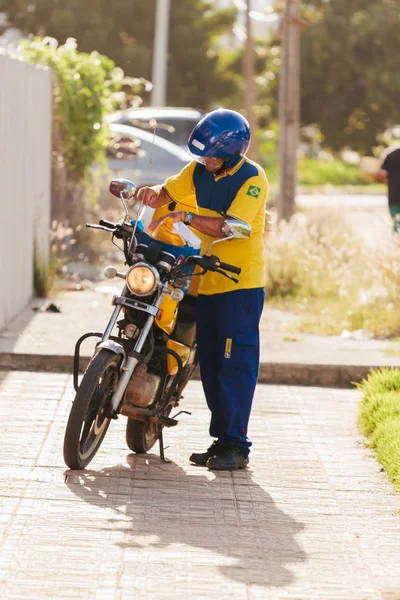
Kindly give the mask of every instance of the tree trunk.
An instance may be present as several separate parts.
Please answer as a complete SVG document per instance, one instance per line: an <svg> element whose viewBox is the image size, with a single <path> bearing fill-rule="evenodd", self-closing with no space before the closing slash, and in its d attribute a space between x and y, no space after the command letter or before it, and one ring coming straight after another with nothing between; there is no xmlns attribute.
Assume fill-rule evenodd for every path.
<svg viewBox="0 0 400 600"><path fill-rule="evenodd" d="M252 30L250 14L251 8L251 0L246 0L246 37L244 57L244 78L245 88L244 92L245 98L245 107L246 117L249 123L252 134L250 147L247 154L252 160L257 160L258 154L258 148L256 136L256 118L254 110L255 101L254 86L254 55L252 35Z"/></svg>
<svg viewBox="0 0 400 600"><path fill-rule="evenodd" d="M300 101L300 23L299 18L300 0L286 0L285 13L283 23L283 54L280 79L279 106L279 152L280 174L280 189L278 203L278 215L280 219L288 219L295 213L295 201L297 174L297 153L299 138Z"/></svg>

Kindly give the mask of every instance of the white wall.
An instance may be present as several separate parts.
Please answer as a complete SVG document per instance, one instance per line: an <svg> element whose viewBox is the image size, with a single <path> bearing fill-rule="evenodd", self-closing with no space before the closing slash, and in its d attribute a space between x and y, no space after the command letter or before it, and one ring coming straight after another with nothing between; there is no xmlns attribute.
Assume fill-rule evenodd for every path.
<svg viewBox="0 0 400 600"><path fill-rule="evenodd" d="M8 57L0 54L0 330L29 302L33 292L33 243L36 236L41 253L45 258L48 254L48 234L50 223L51 132L52 92L51 75L50 71Z"/></svg>

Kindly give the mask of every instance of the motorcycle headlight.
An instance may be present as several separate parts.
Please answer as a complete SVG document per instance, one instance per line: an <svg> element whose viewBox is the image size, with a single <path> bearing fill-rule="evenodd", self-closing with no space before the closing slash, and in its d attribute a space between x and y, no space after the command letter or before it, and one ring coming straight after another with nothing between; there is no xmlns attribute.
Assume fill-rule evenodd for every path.
<svg viewBox="0 0 400 600"><path fill-rule="evenodd" d="M155 291L160 280L159 272L149 264L140 262L133 266L129 271L126 278L126 282L129 289L132 293L138 296L146 296Z"/></svg>

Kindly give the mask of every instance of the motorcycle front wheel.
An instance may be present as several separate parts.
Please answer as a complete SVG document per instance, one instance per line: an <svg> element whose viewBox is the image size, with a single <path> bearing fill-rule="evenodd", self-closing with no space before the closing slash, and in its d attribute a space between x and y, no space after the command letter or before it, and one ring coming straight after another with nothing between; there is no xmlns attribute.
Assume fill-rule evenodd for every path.
<svg viewBox="0 0 400 600"><path fill-rule="evenodd" d="M92 359L83 377L71 409L66 429L64 441L64 459L67 466L71 469L83 469L89 464L98 450L104 438L110 423L110 419L107 415L108 406L118 382L120 370L121 356L102 348Z"/></svg>

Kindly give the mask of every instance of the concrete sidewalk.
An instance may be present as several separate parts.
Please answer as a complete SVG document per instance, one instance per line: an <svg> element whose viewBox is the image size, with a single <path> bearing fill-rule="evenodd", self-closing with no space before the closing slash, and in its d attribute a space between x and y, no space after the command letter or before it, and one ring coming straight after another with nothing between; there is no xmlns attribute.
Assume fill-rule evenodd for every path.
<svg viewBox="0 0 400 600"><path fill-rule="evenodd" d="M261 360L260 383L341 386L346 386L365 377L370 369L382 366L400 367L400 345L395 342L376 340L297 334L286 334L280 330L283 321L290 319L292 315L266 307L261 321ZM0 368L66 372L71 372L74 347L77 339L86 332L93 331L103 332L112 312L111 299L113 294L121 292L123 281L95 284L88 282L86 291L61 291L51 301L62 311L58 313L43 311L50 301L33 300L6 329L0 332ZM94 349L95 341L87 340L82 347L82 369L86 364Z"/></svg>
<svg viewBox="0 0 400 600"><path fill-rule="evenodd" d="M156 451L144 456L130 453L125 443L125 418L113 422L99 451L87 470L70 472L63 465L62 448L65 427L74 393L70 376L63 374L13 372L0 374L0 599L5 600L326 600L400 600L400 501L357 429L357 412L360 393L354 390L257 385L249 432L254 444L247 472L217 473L188 464L188 455L206 446L209 415L199 381L189 383L182 406L193 414L183 417L178 427L164 433L170 464L161 464Z"/></svg>

